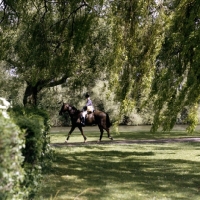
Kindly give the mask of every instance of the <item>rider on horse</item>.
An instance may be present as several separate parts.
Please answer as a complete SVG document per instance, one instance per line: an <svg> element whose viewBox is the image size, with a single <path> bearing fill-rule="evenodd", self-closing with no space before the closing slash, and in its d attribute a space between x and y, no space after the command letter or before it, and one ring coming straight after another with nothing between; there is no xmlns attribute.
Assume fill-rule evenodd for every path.
<svg viewBox="0 0 200 200"><path fill-rule="evenodd" d="M82 125L85 126L85 117L87 113L88 110L91 112L95 111L94 110L93 104L91 99L90 98L89 94L87 92L85 95L86 100L87 98L86 104L83 108L82 116L81 121Z"/></svg>

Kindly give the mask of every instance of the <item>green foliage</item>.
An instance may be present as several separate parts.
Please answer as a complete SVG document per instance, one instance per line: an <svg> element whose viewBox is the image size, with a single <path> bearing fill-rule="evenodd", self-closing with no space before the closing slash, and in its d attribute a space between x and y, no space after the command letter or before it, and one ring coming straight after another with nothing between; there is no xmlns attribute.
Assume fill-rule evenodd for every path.
<svg viewBox="0 0 200 200"><path fill-rule="evenodd" d="M174 1L173 13L171 15L171 20L167 22L167 27L165 35L165 39L162 45L162 48L157 58L157 65L152 86L151 97L155 98L154 105L155 114L154 125L155 131L161 124L165 130L170 130L176 122L176 117L184 108L188 107L189 115L189 126L188 131L191 132L197 123L196 114L194 111L193 107L198 105L200 99L199 90L200 86L199 77L200 73L199 66L199 57L200 49L198 44L200 40L199 18L200 6L200 1L187 1L184 0L180 1Z"/></svg>
<svg viewBox="0 0 200 200"><path fill-rule="evenodd" d="M24 156L22 156L22 150L24 147L24 135L23 133L16 124L14 124L12 120L8 119L5 119L0 113L0 184L0 198L1 200L12 199L25 199L28 193L22 183L23 183L25 179L25 175L24 170L22 167L22 163L24 162Z"/></svg>
<svg viewBox="0 0 200 200"><path fill-rule="evenodd" d="M26 173L25 179L23 183L27 190L29 194L29 198L33 198L38 188L41 179L42 171L43 171L50 166L53 153L51 149L49 144L50 140L48 133L50 127L49 124L49 120L48 116L44 111L34 108L28 108L14 107L10 113L18 126L24 131L25 137L25 146L22 151L24 158L23 167Z"/></svg>
<svg viewBox="0 0 200 200"><path fill-rule="evenodd" d="M6 37L5 42L8 46L5 51L7 52L3 58L7 62L10 69L14 68L22 81L26 82L28 90L24 96L24 104L28 103L26 102L28 97L35 99L32 103L36 104L37 94L39 92L44 88L53 86L66 82L66 79L73 76L78 73L83 74L82 67L84 71L87 68L91 69L91 65L88 67L88 60L90 60L90 53L85 53L85 50L91 51L91 46L88 42L93 34L94 28L98 20L97 16L98 12L95 11L95 7L102 8L102 1L86 1L71 1L65 2L44 1L40 0L35 2L20 1L20 6L13 4L12 7L15 11L13 15L16 19L16 26L8 26L10 29L9 36ZM2 22L2 29L6 30L6 25Z"/></svg>
<svg viewBox="0 0 200 200"><path fill-rule="evenodd" d="M1 20L1 30L0 34L1 48L1 58L6 64L7 69L13 69L18 73L15 79L27 84L24 97L24 104L28 103L28 97L32 98L31 103L44 108L45 104L42 98L46 97L44 89L60 84L69 87L66 93L60 96L70 100L79 106L79 100L84 92L96 87L99 80L108 82L109 91L107 95L112 104L116 104L119 115L113 120L118 123L124 115L131 117L130 109L136 114L143 115L146 123L154 117L152 130L156 131L161 125L165 131L171 129L176 122L177 117L186 109L190 112L188 120L191 126L190 132L196 123L195 115L192 109L193 105L199 102L200 76L199 66L200 58L200 49L199 45L200 37L199 1L195 0L137 1L132 0L122 1L94 0L82 1L78 0L70 1L47 1L39 0L35 2L21 0L4 2L5 8L0 14ZM3 79L0 83L2 93L9 97L6 91L7 85ZM106 103L95 97L98 102L98 106L107 107ZM14 97L19 96L16 90L10 96ZM50 104L53 108L50 112L52 113L57 109ZM151 112L150 117L147 113L150 107ZM11 84L10 89L15 86Z"/></svg>
<svg viewBox="0 0 200 200"><path fill-rule="evenodd" d="M110 85L116 95L118 100L121 104L120 115L125 114L134 108L137 109L141 109L142 104L148 97L155 67L155 59L159 51L163 37L163 33L164 29L160 29L162 25L161 20L161 16L163 16L163 10L156 6L155 1L131 1L118 2L116 1L112 3L111 21L112 31L112 51L109 62L110 81Z"/></svg>
<svg viewBox="0 0 200 200"><path fill-rule="evenodd" d="M99 77L99 81L97 78L95 85L89 85L80 89L73 89L73 82L68 81L68 84L58 87L58 86L51 89L45 90L40 94L42 97L39 104L39 107L46 110L49 114L50 118L50 122L52 126L69 126L71 122L70 118L67 114L63 117L58 115L59 109L60 111L61 106L60 102L62 101L67 102L73 105L78 109L81 110L85 103L84 93L89 91L92 100L95 108L108 113L113 124L117 125L121 124L133 125L152 124L153 118L153 105L152 107L153 102L149 102L142 110L132 109L127 104L127 111L126 115L121 115L120 114L120 102L117 100L114 92L110 90L108 82L101 77ZM124 116L128 119L129 120L124 120Z"/></svg>
<svg viewBox="0 0 200 200"><path fill-rule="evenodd" d="M18 103L18 104L22 103L21 95L23 95L23 85L18 78L15 73L15 71L10 71L9 72L8 67L5 62L0 62L0 66L1 70L0 75L0 92L1 96L12 102L14 104Z"/></svg>

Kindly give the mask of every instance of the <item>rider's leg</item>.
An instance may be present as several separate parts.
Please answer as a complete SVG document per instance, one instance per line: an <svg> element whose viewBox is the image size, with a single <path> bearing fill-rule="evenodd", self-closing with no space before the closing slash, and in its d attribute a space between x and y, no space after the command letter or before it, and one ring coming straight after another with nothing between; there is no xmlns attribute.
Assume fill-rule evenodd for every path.
<svg viewBox="0 0 200 200"><path fill-rule="evenodd" d="M82 114L81 122L83 126L84 125L85 127L85 117L87 113L87 111L83 111Z"/></svg>

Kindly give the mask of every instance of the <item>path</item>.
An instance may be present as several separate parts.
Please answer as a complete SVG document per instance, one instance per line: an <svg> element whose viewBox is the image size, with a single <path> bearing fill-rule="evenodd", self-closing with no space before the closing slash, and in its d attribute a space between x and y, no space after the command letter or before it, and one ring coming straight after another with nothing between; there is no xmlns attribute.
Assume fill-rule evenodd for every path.
<svg viewBox="0 0 200 200"><path fill-rule="evenodd" d="M107 144L105 145L113 144L124 145L137 144L154 143L168 143L185 142L200 142L200 137L186 137L184 138L176 138L158 139L154 139L136 140L121 140L103 141L98 143L95 141L90 141L85 143L83 142L63 143L51 143L51 146L57 147L70 146L76 146L93 145L99 144L102 145Z"/></svg>

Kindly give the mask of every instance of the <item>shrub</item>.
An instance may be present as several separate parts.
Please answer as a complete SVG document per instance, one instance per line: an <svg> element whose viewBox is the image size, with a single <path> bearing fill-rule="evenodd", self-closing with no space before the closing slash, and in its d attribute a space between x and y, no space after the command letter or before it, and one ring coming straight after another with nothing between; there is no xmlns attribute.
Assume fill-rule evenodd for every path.
<svg viewBox="0 0 200 200"><path fill-rule="evenodd" d="M25 142L25 147L21 150L24 157L23 167L26 173L25 177L24 184L29 194L29 199L32 199L37 191L40 181L42 174L42 170L45 170L51 164L52 152L50 145L50 140L48 132L50 128L48 115L44 111L34 108L26 108L16 107L12 109L10 116L11 115L16 123L24 132Z"/></svg>
<svg viewBox="0 0 200 200"><path fill-rule="evenodd" d="M5 119L0 113L0 199L4 200L5 199L24 199L27 194L26 189L25 191L23 187L21 184L24 180L24 171L22 167L22 163L24 159L21 152L22 148L24 148L24 144L23 135L22 131L14 124L12 120L8 119Z"/></svg>

